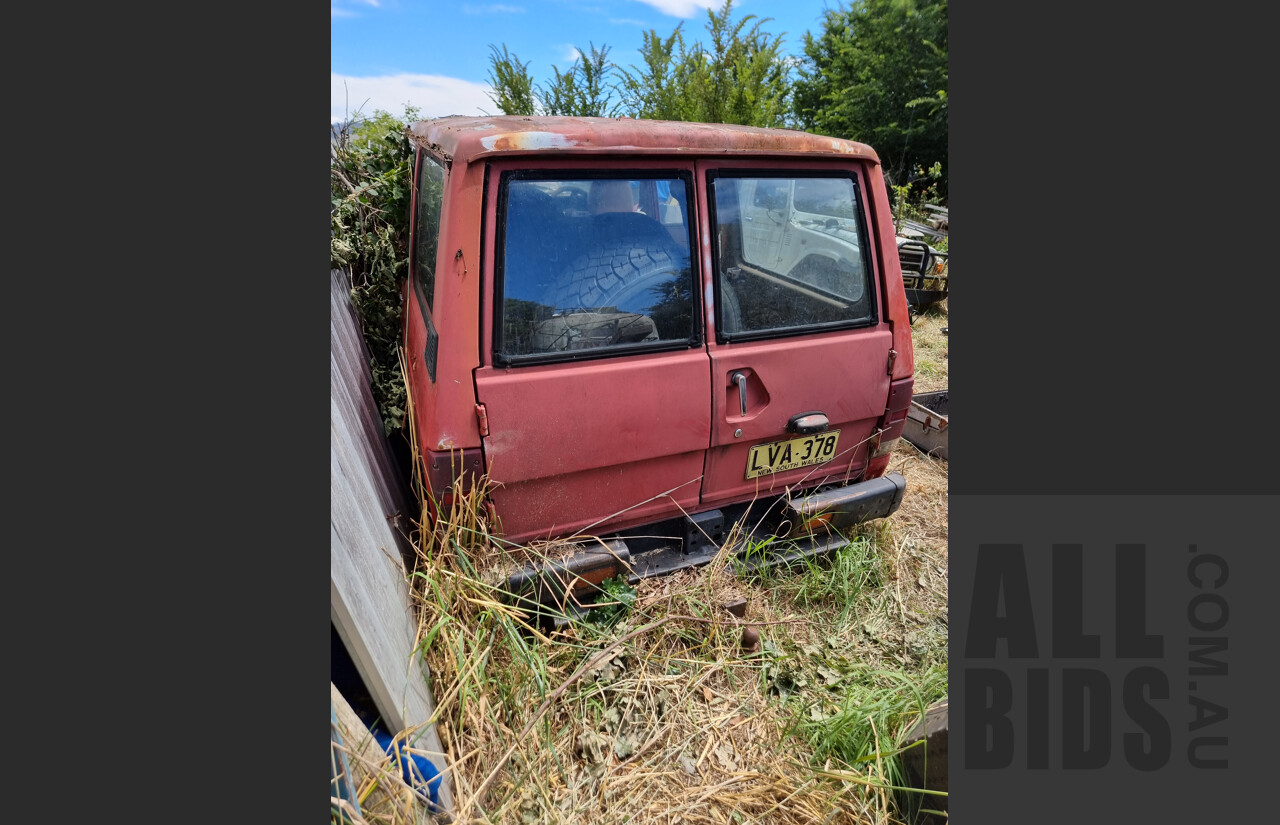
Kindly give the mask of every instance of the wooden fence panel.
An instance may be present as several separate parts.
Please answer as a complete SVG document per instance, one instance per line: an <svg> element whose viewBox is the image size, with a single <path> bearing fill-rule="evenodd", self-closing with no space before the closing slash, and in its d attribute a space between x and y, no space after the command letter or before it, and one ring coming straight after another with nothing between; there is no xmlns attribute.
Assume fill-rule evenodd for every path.
<svg viewBox="0 0 1280 825"><path fill-rule="evenodd" d="M416 648L417 618L410 597L403 558L409 547L394 523L408 524L408 492L387 444L372 393L367 352L349 296L347 275L338 269L331 272L331 619L387 726L394 731L413 731L411 746L428 752L443 776L439 798L447 810L452 808L451 787L436 726L426 724L434 709L427 668Z"/></svg>

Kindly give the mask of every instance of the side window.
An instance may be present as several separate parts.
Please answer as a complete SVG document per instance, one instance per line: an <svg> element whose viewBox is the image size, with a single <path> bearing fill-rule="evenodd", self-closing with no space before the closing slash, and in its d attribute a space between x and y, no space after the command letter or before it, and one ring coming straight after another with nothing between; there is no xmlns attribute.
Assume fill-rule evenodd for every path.
<svg viewBox="0 0 1280 825"><path fill-rule="evenodd" d="M715 243L717 326L723 340L758 338L813 330L871 325L876 321L863 222L859 218L859 194L853 177L784 175L754 176L713 173L710 179Z"/></svg>
<svg viewBox="0 0 1280 825"><path fill-rule="evenodd" d="M414 259L415 263L414 273L420 297L428 309L433 308L436 258L443 191L444 168L423 152L420 157L417 183L416 204L417 214L416 221Z"/></svg>
<svg viewBox="0 0 1280 825"><path fill-rule="evenodd" d="M505 173L501 181L499 195L497 286L500 300L495 352L499 363L539 362L683 347L699 343L694 297L694 276L689 253L688 176L588 178L564 174Z"/></svg>
<svg viewBox="0 0 1280 825"><path fill-rule="evenodd" d="M416 210L415 235L413 253L413 278L414 288L427 328L427 342L423 357L430 379L435 382L438 347L438 333L432 317L440 221L444 182L444 168L423 152L419 152L417 187L414 200Z"/></svg>

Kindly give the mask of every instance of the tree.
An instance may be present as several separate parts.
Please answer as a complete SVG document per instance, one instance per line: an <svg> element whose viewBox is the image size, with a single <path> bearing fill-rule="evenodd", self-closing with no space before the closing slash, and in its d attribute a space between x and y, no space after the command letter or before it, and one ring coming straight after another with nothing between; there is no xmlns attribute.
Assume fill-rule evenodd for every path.
<svg viewBox="0 0 1280 825"><path fill-rule="evenodd" d="M650 119L683 120L681 102L683 90L677 77L672 53L678 43L679 54L684 54L684 46L681 32L682 23L664 40L653 30L644 33L644 42L640 50L645 63L644 69L632 66L632 71L620 70L621 78L620 88L623 108L633 117Z"/></svg>
<svg viewBox="0 0 1280 825"><path fill-rule="evenodd" d="M609 47L604 45L598 49L591 43L587 52L577 49L578 56L570 67L563 72L556 66L552 67L554 78L548 86L535 85L528 70L528 63L523 63L503 45L501 49L491 44L490 71L489 81L494 90L490 97L504 115L612 116L618 113L619 103L613 98L614 86L609 80L616 67L607 58Z"/></svg>
<svg viewBox="0 0 1280 825"><path fill-rule="evenodd" d="M490 97L503 114L530 116L535 114L535 99L532 79L528 71L528 63L521 63L516 55L509 53L504 43L500 53L495 45L490 44L490 72L489 81L494 91Z"/></svg>
<svg viewBox="0 0 1280 825"><path fill-rule="evenodd" d="M599 50L591 42L588 53L578 49L578 56L570 68L563 73L553 65L554 80L548 88L539 87L537 93L542 112L547 115L563 115L589 117L613 116L617 114L620 105L613 98L613 88L607 81L616 67L606 59L610 48L604 44Z"/></svg>
<svg viewBox="0 0 1280 825"><path fill-rule="evenodd" d="M860 141L875 147L891 185L907 186L936 164L940 164L939 193L945 200L948 128L947 115L948 53L947 0L854 0L849 6L824 12L822 36L815 38L807 32L804 37L804 58L795 87L794 108L802 129Z"/></svg>
<svg viewBox="0 0 1280 825"><path fill-rule="evenodd" d="M747 15L734 22L732 0L727 0L719 11L708 9L709 46L699 41L687 48L680 25L665 40L653 30L645 33L641 53L645 65L620 71L623 108L633 117L775 127L785 125L790 111L790 69L781 52L782 36L768 34L762 27L772 19Z"/></svg>
<svg viewBox="0 0 1280 825"><path fill-rule="evenodd" d="M580 50L574 62L565 72L553 65L553 76L548 86L535 85L525 64L505 47L490 46L492 99L504 115L616 116L776 127L788 125L791 87L790 67L782 52L782 36L768 34L763 27L771 18L760 19L751 14L734 21L732 0L727 0L719 10L707 9L710 44L699 42L686 46L680 23L665 39L652 30L645 33L641 52L645 65L625 70L608 61L608 45Z"/></svg>

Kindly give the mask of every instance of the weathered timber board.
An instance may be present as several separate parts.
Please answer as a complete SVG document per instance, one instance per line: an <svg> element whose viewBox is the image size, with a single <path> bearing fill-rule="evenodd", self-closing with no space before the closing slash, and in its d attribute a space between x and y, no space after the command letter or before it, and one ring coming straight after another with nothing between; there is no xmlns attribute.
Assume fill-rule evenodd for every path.
<svg viewBox="0 0 1280 825"><path fill-rule="evenodd" d="M436 726L426 724L434 710L426 666L416 648L417 618L412 604L403 559L408 546L393 524L407 513L407 496L385 439L371 389L366 349L350 302L346 276L336 269L332 274L331 315L331 618L388 729L411 732L411 746L426 752L443 774L439 798L445 809L452 809L451 785Z"/></svg>

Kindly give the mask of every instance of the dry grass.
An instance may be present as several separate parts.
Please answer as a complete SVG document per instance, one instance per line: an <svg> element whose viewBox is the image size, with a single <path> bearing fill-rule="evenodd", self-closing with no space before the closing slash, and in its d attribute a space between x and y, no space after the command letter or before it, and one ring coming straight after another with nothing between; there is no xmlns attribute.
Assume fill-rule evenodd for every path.
<svg viewBox="0 0 1280 825"><path fill-rule="evenodd" d="M945 623L948 600L948 461L927 455L904 439L900 439L890 462L890 469L900 472L909 481L901 508L889 519L896 539L895 565L902 565L894 574L895 586L915 589L914 596L903 600L923 615L939 616ZM911 330L917 368L914 391L918 393L948 389L948 336L942 330L948 327L948 303L946 299L922 311ZM931 365L930 374L922 377L921 361Z"/></svg>
<svg viewBox="0 0 1280 825"><path fill-rule="evenodd" d="M892 822L892 778L870 765L814 765L814 749L790 733L797 713L777 696L782 676L799 696L806 676L817 689L822 678L838 681L848 675L837 662L870 670L885 668L908 634L919 635L919 628L887 613L907 610L889 588L882 589L883 603L870 608L854 630L834 627L819 607L799 608L776 582L773 590L741 583L727 564L640 583L634 608L621 624L604 630L578 624L539 640L515 613L490 600L460 557L441 554L418 571L447 591L423 604L424 637L435 636L429 654L441 716L437 723L449 757L460 820L479 822L635 822L639 823L814 822ZM731 592L746 592L749 602L746 622L718 609ZM748 623L761 633L762 650L744 649L743 626ZM835 695L817 712L830 713L840 704ZM886 730L886 751L900 731Z"/></svg>
<svg viewBox="0 0 1280 825"><path fill-rule="evenodd" d="M459 822L509 823L896 823L909 821L903 799L922 800L893 790L903 779L894 765L895 744L916 717L900 709L874 719L857 713L882 697L945 690L947 627L947 462L924 455L902 439L889 466L909 479L903 505L892 517L857 528L854 543L828 567L740 580L726 552L704 568L640 582L625 618L614 626L577 621L554 633L529 626L520 612L504 605L490 572L500 557L478 494L455 496L448 514L418 536L418 565L411 580L420 615L420 641L433 676L432 690ZM931 376L917 376L917 391L946 388L945 302L913 325L918 364L930 364ZM845 719L861 724L864 757L850 758ZM368 822L421 822L426 813L399 809L393 814L366 817ZM736 619L721 607L735 595L748 600L746 620ZM523 548L534 556L560 555L562 547ZM758 645L743 645L747 624L760 634Z"/></svg>
<svg viewBox="0 0 1280 825"><path fill-rule="evenodd" d="M920 393L947 389L948 371L948 336L940 331L948 326L948 300L944 300L923 310L912 327L913 346L915 357L915 392Z"/></svg>
<svg viewBox="0 0 1280 825"><path fill-rule="evenodd" d="M332 769L335 776L342 774L351 780L350 792L358 804L358 809L347 800L338 797L336 788L332 787L333 803L341 812L341 817L334 815L334 821L354 825L369 823L418 823L430 820L424 801L402 778L399 765L383 752L363 723L334 687L334 708L342 708L332 726L343 744L335 746Z"/></svg>

